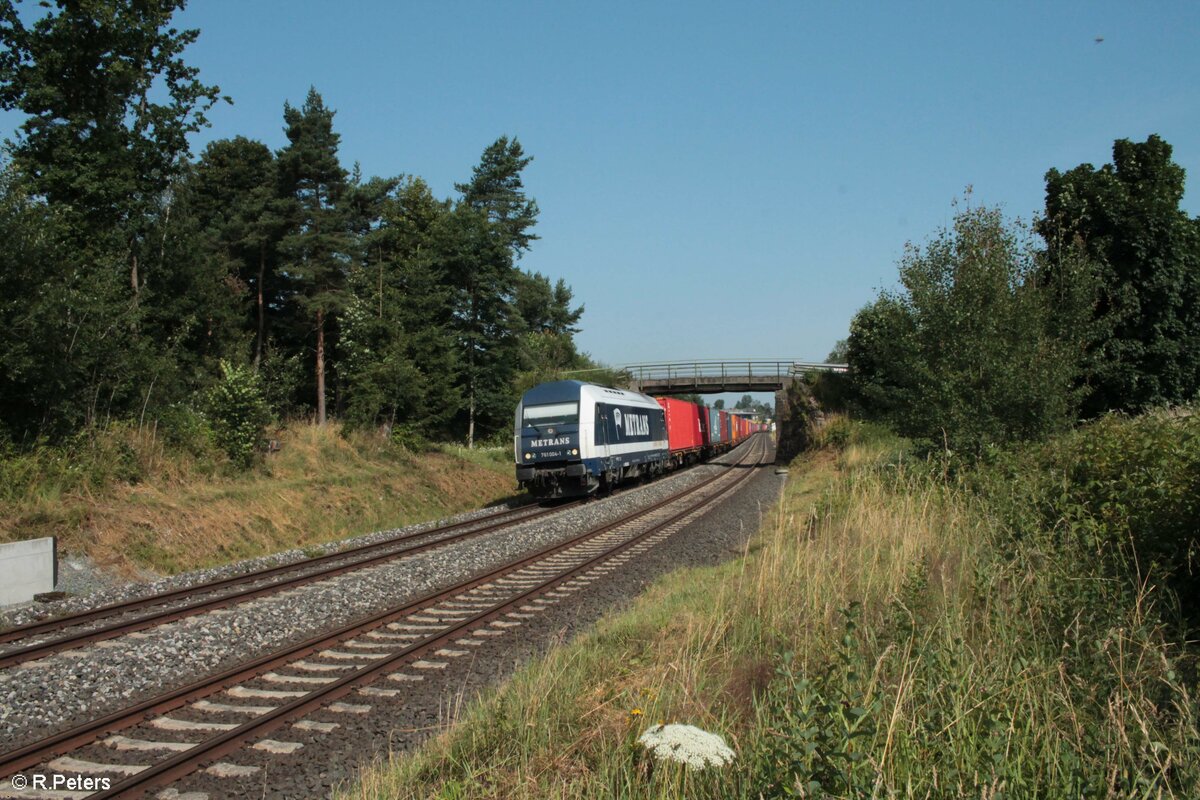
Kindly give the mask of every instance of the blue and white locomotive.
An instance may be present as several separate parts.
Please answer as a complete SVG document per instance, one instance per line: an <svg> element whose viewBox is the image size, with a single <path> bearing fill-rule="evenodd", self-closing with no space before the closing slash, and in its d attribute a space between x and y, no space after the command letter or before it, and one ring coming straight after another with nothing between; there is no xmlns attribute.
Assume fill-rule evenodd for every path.
<svg viewBox="0 0 1200 800"><path fill-rule="evenodd" d="M624 481L661 474L668 465L668 438L663 409L654 399L643 394L572 380L540 384L526 392L517 407L514 428L514 448L517 482L537 497L550 498L590 494L602 487L609 488Z"/></svg>

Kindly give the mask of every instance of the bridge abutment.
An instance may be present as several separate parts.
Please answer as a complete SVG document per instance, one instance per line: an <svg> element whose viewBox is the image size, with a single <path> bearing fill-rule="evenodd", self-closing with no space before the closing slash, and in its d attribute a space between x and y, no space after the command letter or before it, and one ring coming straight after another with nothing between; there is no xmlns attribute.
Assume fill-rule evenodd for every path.
<svg viewBox="0 0 1200 800"><path fill-rule="evenodd" d="M794 378L785 383L775 394L776 436L776 463L787 463L810 446L814 427L819 423L822 413L807 384L802 379Z"/></svg>

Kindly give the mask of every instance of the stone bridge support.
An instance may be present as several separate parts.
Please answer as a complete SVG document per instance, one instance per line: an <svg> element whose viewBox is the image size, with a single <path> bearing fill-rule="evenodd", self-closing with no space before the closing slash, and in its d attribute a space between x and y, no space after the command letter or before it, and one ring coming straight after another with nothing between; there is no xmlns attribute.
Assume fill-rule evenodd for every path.
<svg viewBox="0 0 1200 800"><path fill-rule="evenodd" d="M815 424L820 423L821 411L807 384L801 378L790 378L775 393L776 441L776 463L785 464L807 449L811 443L811 432Z"/></svg>

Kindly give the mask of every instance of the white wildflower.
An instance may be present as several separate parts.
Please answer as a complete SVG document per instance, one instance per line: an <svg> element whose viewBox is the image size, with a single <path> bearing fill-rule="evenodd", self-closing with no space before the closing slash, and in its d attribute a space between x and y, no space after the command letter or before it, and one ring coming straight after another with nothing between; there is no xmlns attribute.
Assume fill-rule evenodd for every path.
<svg viewBox="0 0 1200 800"><path fill-rule="evenodd" d="M690 725L676 724L660 725L647 729L638 740L657 760L667 760L686 764L691 770L700 770L707 766L724 766L732 761L735 754L726 744L722 737Z"/></svg>

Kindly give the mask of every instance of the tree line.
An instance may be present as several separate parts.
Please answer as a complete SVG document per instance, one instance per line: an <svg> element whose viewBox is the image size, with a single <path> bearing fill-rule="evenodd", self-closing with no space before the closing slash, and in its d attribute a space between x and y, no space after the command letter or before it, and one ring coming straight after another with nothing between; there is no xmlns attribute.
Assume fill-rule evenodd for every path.
<svg viewBox="0 0 1200 800"><path fill-rule="evenodd" d="M1079 421L1111 412L1135 412L1193 401L1200 395L1200 221L1180 209L1186 172L1172 160L1172 147L1156 134L1144 141L1116 140L1111 164L1046 172L1046 208L1031 226L1005 220L999 210L973 204L969 192L957 207L952 226L922 245L908 245L899 265L899 288L885 291L853 317L849 336L829 358L850 363L845 398L863 414L891 423L898 431L930 446L979 454L996 445L1042 437Z"/></svg>
<svg viewBox="0 0 1200 800"><path fill-rule="evenodd" d="M333 112L314 88L298 108L284 102L282 120L288 143L278 151L243 135L211 142L194 158L187 139L208 124L206 113L225 98L182 58L200 32L170 27L184 0L74 2L58 0L35 15L23 13L11 0L0 0L0 107L21 112L25 118L5 149L0 179L0 431L14 444L60 439L111 420L168 421L201 410L224 381L224 398L257 397L278 417L340 418L348 423L473 442L507 428L518 391L557 371L592 366L573 343L582 312L566 283L520 269L519 260L536 241L537 203L525 193L522 176L531 159L516 138L496 138L450 198L439 198L419 176L369 177L341 163Z"/></svg>

